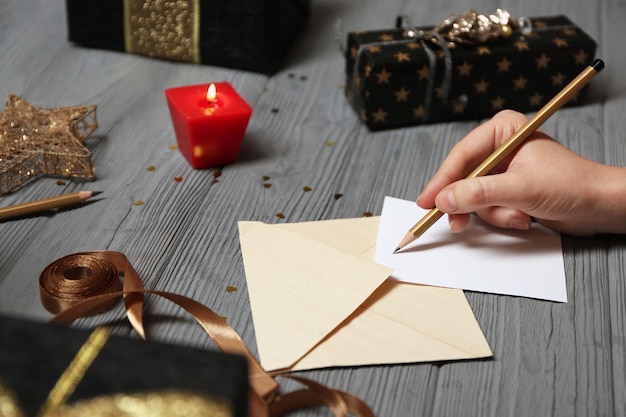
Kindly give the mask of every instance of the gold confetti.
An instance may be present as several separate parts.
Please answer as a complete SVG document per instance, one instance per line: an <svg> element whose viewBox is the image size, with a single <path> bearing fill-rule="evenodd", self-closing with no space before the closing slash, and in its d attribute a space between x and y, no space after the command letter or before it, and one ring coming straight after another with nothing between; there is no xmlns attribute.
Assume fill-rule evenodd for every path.
<svg viewBox="0 0 626 417"><path fill-rule="evenodd" d="M237 287L233 286L227 286L226 290L229 294L230 293L234 292L238 290Z"/></svg>
<svg viewBox="0 0 626 417"><path fill-rule="evenodd" d="M270 177L266 175L263 175L262 179L264 180L262 181L266 181L270 179Z"/></svg>
<svg viewBox="0 0 626 417"><path fill-rule="evenodd" d="M262 185L265 186L263 187L267 189L271 188L272 184L270 183L266 183Z"/></svg>
<svg viewBox="0 0 626 417"><path fill-rule="evenodd" d="M285 218L285 214L281 212L282 213L279 213L275 216L281 219L284 219Z"/></svg>
<svg viewBox="0 0 626 417"><path fill-rule="evenodd" d="M177 176L173 178L175 180L173 181L180 182L183 180L183 177L179 176Z"/></svg>
<svg viewBox="0 0 626 417"><path fill-rule="evenodd" d="M364 217L371 217L373 216L372 212L368 211L364 212Z"/></svg>
<svg viewBox="0 0 626 417"><path fill-rule="evenodd" d="M151 165L152 166L149 166L145 169L148 171L155 171L156 167Z"/></svg>
<svg viewBox="0 0 626 417"><path fill-rule="evenodd" d="M330 147L334 146L335 142L333 141L329 141L331 140L327 141L326 142L326 146Z"/></svg>
<svg viewBox="0 0 626 417"><path fill-rule="evenodd" d="M169 146L169 150L170 149L174 150L177 149L177 145L175 144L173 144Z"/></svg>
<svg viewBox="0 0 626 417"><path fill-rule="evenodd" d="M313 189L309 186L304 186L303 189L304 192L309 192Z"/></svg>
<svg viewBox="0 0 626 417"><path fill-rule="evenodd" d="M138 200L134 202L135 207L136 206L140 206L144 204L144 201L142 200Z"/></svg>
<svg viewBox="0 0 626 417"><path fill-rule="evenodd" d="M56 181L56 184L60 186L67 184L65 182L65 181L59 179L59 180Z"/></svg>

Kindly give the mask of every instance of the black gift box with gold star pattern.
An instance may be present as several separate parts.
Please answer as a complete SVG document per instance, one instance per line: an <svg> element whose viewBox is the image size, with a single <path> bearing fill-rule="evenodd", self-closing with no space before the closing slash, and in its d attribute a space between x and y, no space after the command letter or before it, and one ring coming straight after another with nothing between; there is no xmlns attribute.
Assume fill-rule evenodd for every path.
<svg viewBox="0 0 626 417"><path fill-rule="evenodd" d="M361 120L372 130L378 130L429 123L489 117L505 108L526 112L538 110L593 61L596 49L596 42L565 16L529 18L533 28L528 34L516 30L509 37L474 45L464 44L442 49L438 44L411 35L399 22L397 28L349 33L346 54L346 94ZM567 105L582 104L588 91L585 87ZM429 31L431 27L421 27L419 31Z"/></svg>
<svg viewBox="0 0 626 417"><path fill-rule="evenodd" d="M157 58L234 68L269 74L276 71L294 38L301 29L309 14L311 0L239 0L235 2L218 0L181 0L167 1L139 0L66 0L69 39L79 45L86 47L123 51Z"/></svg>

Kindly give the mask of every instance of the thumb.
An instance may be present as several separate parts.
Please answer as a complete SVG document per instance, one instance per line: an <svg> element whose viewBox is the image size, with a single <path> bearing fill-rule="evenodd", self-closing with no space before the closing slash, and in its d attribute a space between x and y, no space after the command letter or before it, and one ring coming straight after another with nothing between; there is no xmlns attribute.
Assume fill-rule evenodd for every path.
<svg viewBox="0 0 626 417"><path fill-rule="evenodd" d="M437 208L443 212L451 214L468 213L479 211L486 208L498 206L513 208L522 210L527 204L524 193L520 191L520 183L514 178L515 176L509 173L490 175L488 176L464 179L451 184L445 188L436 196L435 203Z"/></svg>

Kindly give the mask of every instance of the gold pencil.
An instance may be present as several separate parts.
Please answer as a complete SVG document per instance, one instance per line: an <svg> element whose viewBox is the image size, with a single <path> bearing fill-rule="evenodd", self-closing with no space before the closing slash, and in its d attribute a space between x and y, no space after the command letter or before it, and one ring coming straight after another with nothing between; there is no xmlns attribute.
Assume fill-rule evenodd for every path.
<svg viewBox="0 0 626 417"><path fill-rule="evenodd" d="M506 141L499 147L473 171L465 178L472 178L486 175L496 166L509 155L518 147L535 131L576 93L604 68L604 61L597 59L587 67L544 106ZM435 207L428 212L422 219L411 228L400 242L394 252L395 254L404 247L418 238L435 223L438 219L442 217L443 213Z"/></svg>
<svg viewBox="0 0 626 417"><path fill-rule="evenodd" d="M30 214L58 208L75 204L81 203L92 197L101 193L100 191L81 191L72 193L24 203L0 208L0 220L18 217Z"/></svg>

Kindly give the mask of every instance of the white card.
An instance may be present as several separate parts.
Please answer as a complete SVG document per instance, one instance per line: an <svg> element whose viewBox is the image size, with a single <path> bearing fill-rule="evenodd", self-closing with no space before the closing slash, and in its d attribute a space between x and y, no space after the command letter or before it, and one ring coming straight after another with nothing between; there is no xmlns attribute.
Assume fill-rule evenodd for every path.
<svg viewBox="0 0 626 417"><path fill-rule="evenodd" d="M393 277L401 281L482 292L512 295L563 302L567 302L567 295L560 233L559 234L535 222L528 232L497 228L474 216L469 227L461 233L451 233L445 216L437 222L419 238L394 255L394 250L407 232L427 211L417 207L415 202L386 197L379 228L375 258L376 262L394 269Z"/></svg>

